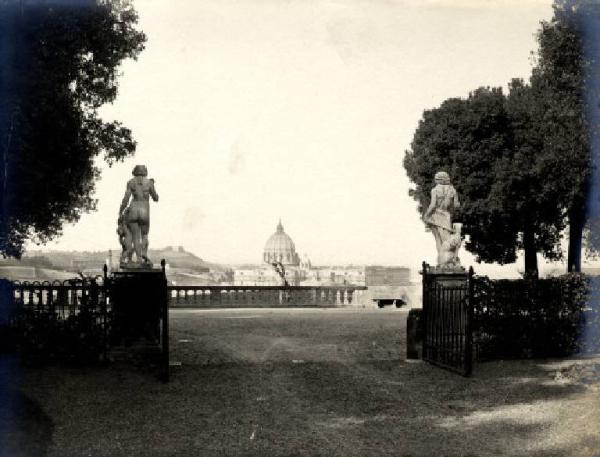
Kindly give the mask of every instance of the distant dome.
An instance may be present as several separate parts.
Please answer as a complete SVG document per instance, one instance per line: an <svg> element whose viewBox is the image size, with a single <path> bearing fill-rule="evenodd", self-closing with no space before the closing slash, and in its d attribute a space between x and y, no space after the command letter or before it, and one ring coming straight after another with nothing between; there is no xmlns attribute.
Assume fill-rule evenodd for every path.
<svg viewBox="0 0 600 457"><path fill-rule="evenodd" d="M280 262L285 265L299 265L300 261L299 257L295 250L295 245L291 238L284 231L281 221L280 221L274 234L270 236L265 245L263 257L264 262L271 263L276 262Z"/></svg>

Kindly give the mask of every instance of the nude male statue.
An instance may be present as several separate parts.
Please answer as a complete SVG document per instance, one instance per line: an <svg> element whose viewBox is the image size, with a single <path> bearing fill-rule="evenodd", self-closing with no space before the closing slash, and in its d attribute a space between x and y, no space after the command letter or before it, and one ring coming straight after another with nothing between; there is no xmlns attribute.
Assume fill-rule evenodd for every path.
<svg viewBox="0 0 600 457"><path fill-rule="evenodd" d="M146 178L148 174L146 166L142 165L136 165L132 173L134 177L127 183L125 194L120 207L119 214L119 219L126 223L131 235L137 263L151 264L147 256L148 244L148 235L150 223L149 198L150 196L156 203L159 199L154 186L154 180Z"/></svg>

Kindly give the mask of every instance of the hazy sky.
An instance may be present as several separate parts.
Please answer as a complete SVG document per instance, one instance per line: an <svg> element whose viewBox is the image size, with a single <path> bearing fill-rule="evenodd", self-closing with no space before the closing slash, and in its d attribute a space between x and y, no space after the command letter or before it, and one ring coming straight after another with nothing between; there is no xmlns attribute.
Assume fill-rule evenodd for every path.
<svg viewBox="0 0 600 457"><path fill-rule="evenodd" d="M125 184L135 163L147 164L161 200L151 208L150 246L181 245L208 261L260 263L264 243L281 219L301 255L307 253L315 264L347 263L419 266L422 260L435 261L434 237L426 232L408 192L410 186L401 162L424 109L436 107L447 97L464 96L479 86L504 86L513 77L528 77L531 69L530 52L536 48L535 34L540 21L552 17L551 0L457 1L304 1L264 0L260 1L138 0L135 4L140 16L140 28L148 35L147 47L138 60L124 63L118 100L102 112L106 119L119 119L132 130L139 146L135 158L105 169L97 188L98 212L83 216L78 224L66 228L62 238L47 248L88 250L117 249L116 219ZM471 264L471 256L462 252L463 264ZM478 273L488 269L476 266Z"/></svg>

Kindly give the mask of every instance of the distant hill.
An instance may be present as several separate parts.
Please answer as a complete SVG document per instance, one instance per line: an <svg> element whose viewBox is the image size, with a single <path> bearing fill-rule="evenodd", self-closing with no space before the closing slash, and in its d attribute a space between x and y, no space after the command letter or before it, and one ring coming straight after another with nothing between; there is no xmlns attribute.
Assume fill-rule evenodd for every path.
<svg viewBox="0 0 600 457"><path fill-rule="evenodd" d="M170 246L160 249L149 249L148 254L149 258L155 263L159 263L161 259L165 259L168 264L173 268L185 269L200 272L206 272L210 270L210 265L208 264L202 259L194 254L188 252L181 246L175 247Z"/></svg>
<svg viewBox="0 0 600 457"><path fill-rule="evenodd" d="M80 272L86 275L93 276L102 274L102 269L105 263L109 263L112 270L119 267L120 248L110 251L58 251L32 250L25 253L22 259L0 259L0 277L12 280L28 281L63 280L78 277ZM229 266L206 262L201 258L194 254L185 250L182 246L170 246L160 249L150 249L148 254L155 266L159 266L160 260L164 258L168 265L167 276L171 284L188 285L195 285L199 284L210 285L232 281L232 271Z"/></svg>
<svg viewBox="0 0 600 457"><path fill-rule="evenodd" d="M4 265L0 262L0 278L2 278L14 281L53 281L57 280L62 281L78 277L76 273L62 270L52 269L30 266Z"/></svg>
<svg viewBox="0 0 600 457"><path fill-rule="evenodd" d="M75 272L86 270L101 270L104 264L109 262L113 268L118 266L121 249L115 249L110 251L48 251L34 250L26 252L21 261L10 260L10 265L23 265L57 269ZM172 268L182 269L197 273L203 273L213 269L222 270L223 266L208 263L194 254L185 250L182 246L170 246L160 249L149 249L148 256L156 266L163 257Z"/></svg>

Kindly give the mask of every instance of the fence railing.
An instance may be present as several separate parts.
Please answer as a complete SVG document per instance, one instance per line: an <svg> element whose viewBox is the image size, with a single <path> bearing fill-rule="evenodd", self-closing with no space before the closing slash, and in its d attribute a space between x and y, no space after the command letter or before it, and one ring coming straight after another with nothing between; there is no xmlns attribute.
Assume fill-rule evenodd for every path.
<svg viewBox="0 0 600 457"><path fill-rule="evenodd" d="M157 319L150 319L150 324L145 325L144 314L155 315L143 304L152 302L155 298L155 290L141 284L137 290L142 291L129 298L123 294L123 280L114 276L68 280L61 282L24 282L0 280L0 343L8 348L7 342L16 349L41 361L57 359L70 359L85 363L100 359L108 360L110 347L121 342L120 336L125 328L126 337L132 333L135 322L141 325L140 335L146 337L156 328L150 325ZM250 286L171 286L166 289L169 307L225 308L272 307L332 307L349 306L356 302L358 295L367 287L322 287L304 286L294 287ZM162 328L158 333L163 343L168 341L168 307L163 305ZM168 345L162 350L168 355ZM125 287L136 289L133 285L129 284ZM142 303L134 306L136 300Z"/></svg>
<svg viewBox="0 0 600 457"><path fill-rule="evenodd" d="M330 307L349 306L356 302L360 293L368 288L361 286L346 287L324 286L294 286L290 287L276 286L168 286L168 294L171 307L196 307L200 308L241 307Z"/></svg>
<svg viewBox="0 0 600 457"><path fill-rule="evenodd" d="M2 281L2 315L0 321L4 334L8 332L12 335L10 340L30 355L46 359L56 357L82 360L106 356L110 306L107 291L102 277L49 282Z"/></svg>
<svg viewBox="0 0 600 457"><path fill-rule="evenodd" d="M65 317L79 313L82 307L92 307L104 303L106 296L106 291L101 275L96 279L72 280L49 282L22 282L16 281L12 282L13 297L16 305L21 309L39 313L46 312L58 313L59 316Z"/></svg>

